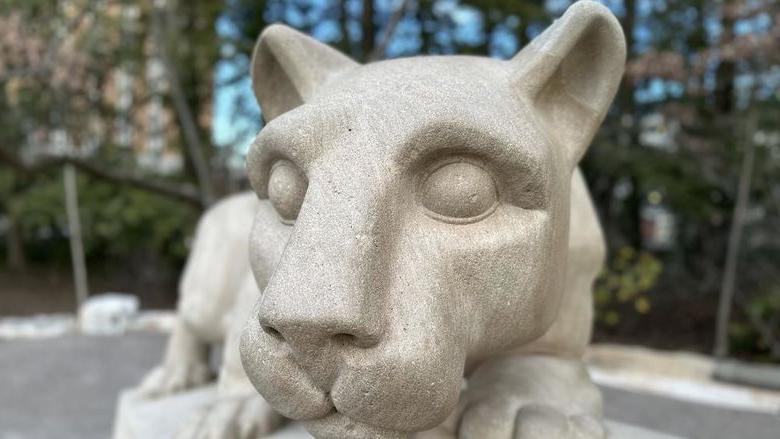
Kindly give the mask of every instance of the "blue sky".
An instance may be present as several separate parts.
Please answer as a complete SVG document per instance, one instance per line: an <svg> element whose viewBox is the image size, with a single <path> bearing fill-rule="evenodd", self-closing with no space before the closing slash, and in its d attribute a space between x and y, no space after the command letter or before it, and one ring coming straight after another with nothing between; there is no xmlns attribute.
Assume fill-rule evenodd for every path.
<svg viewBox="0 0 780 439"><path fill-rule="evenodd" d="M244 69L247 61L243 56L237 61L218 63L215 74L215 97L213 135L214 142L220 146L234 146L239 153L244 153L259 127L260 114L251 90L251 81L249 77L229 85L220 85ZM436 3L434 11L437 15L448 16L455 26L452 33L441 32L435 36L436 40L444 46L454 41L460 44L475 45L483 42L482 19L481 14L476 9L459 4L458 0L440 0ZM415 20L409 19L400 21L392 40L388 47L388 58L420 52L421 44L419 37L421 24ZM316 21L322 14L322 9L326 7L331 0L310 0L312 7L304 15L299 9L292 7L285 8L283 20L291 25L300 27ZM515 53L518 48L512 33L512 27L518 25L510 21L499 30L491 43L495 56L508 57ZM340 26L333 20L323 20L312 26L311 36L327 43L338 41L342 38ZM217 23L217 31L220 36L227 37L234 36L235 32L230 21L221 18ZM397 5L394 0L382 0L377 3L377 13L389 15ZM254 112L249 115L237 116L234 111L234 102L239 98ZM353 16L360 16L362 5L361 0L348 0L347 7ZM349 30L350 39L357 40L360 36L360 26L355 21Z"/></svg>
<svg viewBox="0 0 780 439"><path fill-rule="evenodd" d="M251 82L249 76L225 86L221 84L246 69L247 57L235 57L231 62L223 61L216 66L213 136L216 145L231 146L241 155L246 151L251 140L260 128L260 113L251 90ZM460 4L459 0L438 0L434 7L434 15L448 17L454 27L449 31L440 31L433 37L441 46L481 44L484 37L482 13L471 7ZM275 13L281 16L265 17L267 21L283 21L297 27L310 27L312 36L326 43L336 42L342 39L340 26L332 19L322 21L325 9L334 7L337 0L297 0L308 5L304 9L286 6ZM399 24L388 48L388 58L419 53L421 47L420 34L421 23L413 19L404 19ZM656 40L652 23L648 18L654 10L662 12L666 9L666 0L645 0L638 3L639 13L638 22L635 32L635 49L640 52L651 48ZM491 56L508 58L519 50L514 34L518 23L516 18L510 17L498 27L489 44ZM683 84L657 79L649 81L646 87L636 91L639 102L652 102L681 96L684 91ZM735 33L764 32L773 24L769 15L759 15L750 19L736 22ZM738 84L749 88L751 81L761 81L770 94L780 81L780 71L765 78L745 77L738 78ZM229 20L220 18L217 23L217 33L223 37L235 37L236 32ZM571 2L570 0L546 0L546 7L555 15L562 13ZM378 0L377 13L388 17L396 7L398 0ZM618 16L624 15L623 0L600 0ZM709 40L717 39L720 33L719 19L707 20ZM353 17L361 16L362 0L347 0L347 7ZM696 21L695 9L677 13L682 23ZM350 40L360 40L360 25L354 20L348 31ZM247 112L240 115L235 114L235 103L238 99L242 102ZM529 29L530 36L537 34L544 29ZM235 50L227 42L222 51Z"/></svg>

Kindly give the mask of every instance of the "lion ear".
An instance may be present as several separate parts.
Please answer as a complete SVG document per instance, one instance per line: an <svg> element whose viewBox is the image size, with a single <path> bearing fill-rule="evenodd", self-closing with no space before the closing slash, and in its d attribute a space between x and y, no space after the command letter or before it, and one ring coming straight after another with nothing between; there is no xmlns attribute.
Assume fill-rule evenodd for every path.
<svg viewBox="0 0 780 439"><path fill-rule="evenodd" d="M584 154L602 121L617 91L625 68L626 54L625 38L619 23L612 13L605 7L592 1L584 0L575 3L557 20L510 61L512 68L511 82L524 98L529 99L545 126L546 131L564 147L571 165L575 166Z"/></svg>
<svg viewBox="0 0 780 439"><path fill-rule="evenodd" d="M318 87L335 75L358 65L357 63L334 49L310 37L283 25L276 24L270 26L263 31L255 47L251 62L251 74L254 94L262 110L264 119L268 122L280 115L302 104L311 97Z"/></svg>

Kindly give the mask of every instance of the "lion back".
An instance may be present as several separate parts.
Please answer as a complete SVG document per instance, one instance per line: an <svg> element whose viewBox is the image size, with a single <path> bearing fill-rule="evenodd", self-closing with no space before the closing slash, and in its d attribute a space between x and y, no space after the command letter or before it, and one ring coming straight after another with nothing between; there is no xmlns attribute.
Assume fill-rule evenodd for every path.
<svg viewBox="0 0 780 439"><path fill-rule="evenodd" d="M221 342L226 333L229 315L237 296L242 281L249 272L248 257L248 238L258 203L257 197L252 192L247 192L232 196L218 203L205 212L199 221L189 256L179 286L178 313L187 326L204 341Z"/></svg>

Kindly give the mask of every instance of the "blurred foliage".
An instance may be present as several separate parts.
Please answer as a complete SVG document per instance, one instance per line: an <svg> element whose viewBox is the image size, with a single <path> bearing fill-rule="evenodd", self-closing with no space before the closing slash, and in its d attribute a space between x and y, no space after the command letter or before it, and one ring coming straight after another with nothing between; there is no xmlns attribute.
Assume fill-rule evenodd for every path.
<svg viewBox="0 0 780 439"><path fill-rule="evenodd" d="M195 210L171 202L164 197L140 190L124 188L81 175L77 179L85 253L89 262L98 263L110 261L121 261L122 257L140 251L146 251L163 256L163 260L179 266L186 259L188 239L192 232L198 215ZM69 258L67 221L65 217L64 192L62 173L57 171L36 176L35 180L25 189L6 199L6 207L11 215L20 219L20 230L22 237L28 244L28 256L31 262L50 263L60 261L65 262Z"/></svg>
<svg viewBox="0 0 780 439"><path fill-rule="evenodd" d="M775 285L773 290L766 291L761 294L752 296L749 300L745 300L741 309L743 318L732 322L729 328L732 346L732 352L736 355L740 355L768 360L775 360L780 359L780 292Z"/></svg>
<svg viewBox="0 0 780 439"><path fill-rule="evenodd" d="M636 251L633 247L625 246L617 251L597 279L594 286L594 299L597 322L610 327L618 326L623 318L631 319L634 314L644 315L650 312L652 305L650 292L656 284L662 271L662 262L650 253L643 251Z"/></svg>

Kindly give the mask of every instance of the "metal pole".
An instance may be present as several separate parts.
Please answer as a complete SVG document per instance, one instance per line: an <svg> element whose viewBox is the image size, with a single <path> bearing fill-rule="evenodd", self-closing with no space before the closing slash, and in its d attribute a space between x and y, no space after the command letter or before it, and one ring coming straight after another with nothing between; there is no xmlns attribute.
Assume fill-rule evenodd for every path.
<svg viewBox="0 0 780 439"><path fill-rule="evenodd" d="M727 250L727 254L719 302L716 326L716 336L714 353L717 358L725 358L729 353L728 327L730 322L731 309L734 299L739 251L746 213L748 208L752 177L754 169L755 153L755 146L752 140L753 129L755 125L751 117L746 124L744 137L746 150L742 162L739 179L736 203L733 214Z"/></svg>
<svg viewBox="0 0 780 439"><path fill-rule="evenodd" d="M78 199L75 168L70 164L64 165L64 181L66 208L72 264L76 297L77 313L89 294L86 268L79 215Z"/></svg>

